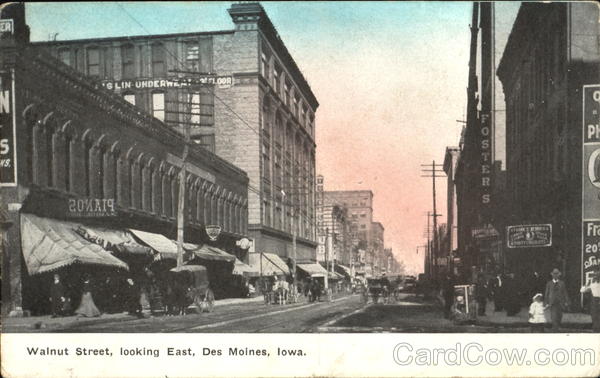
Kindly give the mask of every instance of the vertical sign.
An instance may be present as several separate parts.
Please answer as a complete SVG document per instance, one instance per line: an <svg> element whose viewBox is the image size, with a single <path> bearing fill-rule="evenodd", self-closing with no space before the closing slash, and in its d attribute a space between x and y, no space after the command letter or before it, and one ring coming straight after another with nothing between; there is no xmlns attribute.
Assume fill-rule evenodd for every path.
<svg viewBox="0 0 600 378"><path fill-rule="evenodd" d="M0 186L12 186L16 185L16 172L15 129L15 108L13 70L0 72Z"/></svg>
<svg viewBox="0 0 600 378"><path fill-rule="evenodd" d="M582 285L590 281L592 272L600 268L600 84L595 85L587 85L583 87L583 140L582 155L583 159L582 170L582 269Z"/></svg>

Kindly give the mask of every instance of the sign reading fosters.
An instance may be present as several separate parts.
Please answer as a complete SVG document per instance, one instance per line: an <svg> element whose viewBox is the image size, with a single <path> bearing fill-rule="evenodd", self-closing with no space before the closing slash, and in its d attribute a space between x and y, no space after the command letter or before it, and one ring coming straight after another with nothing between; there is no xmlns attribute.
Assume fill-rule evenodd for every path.
<svg viewBox="0 0 600 378"><path fill-rule="evenodd" d="M582 276L582 284L590 281L591 275L595 270L600 269L600 84L595 85L588 85L583 87L583 133L582 155L583 159L582 166Z"/></svg>
<svg viewBox="0 0 600 378"><path fill-rule="evenodd" d="M545 247L552 245L552 224L536 224L534 225L529 225L507 226L507 247L510 248Z"/></svg>
<svg viewBox="0 0 600 378"><path fill-rule="evenodd" d="M12 75L12 71L8 72L0 72L0 186L12 186L16 185L16 171L15 126L15 109L14 84Z"/></svg>
<svg viewBox="0 0 600 378"><path fill-rule="evenodd" d="M186 80L185 78L179 79L145 79L123 80L103 81L102 84L106 89L113 90L130 90L153 89L176 88L181 88L188 87L192 85L216 85L222 88L230 87L234 84L233 76L217 76L205 75Z"/></svg>
<svg viewBox="0 0 600 378"><path fill-rule="evenodd" d="M492 164L491 135L492 129L490 125L490 119L489 114L483 114L481 117L481 126L480 130L481 138L481 172L480 170L481 178L481 202L485 205L491 203L491 182Z"/></svg>

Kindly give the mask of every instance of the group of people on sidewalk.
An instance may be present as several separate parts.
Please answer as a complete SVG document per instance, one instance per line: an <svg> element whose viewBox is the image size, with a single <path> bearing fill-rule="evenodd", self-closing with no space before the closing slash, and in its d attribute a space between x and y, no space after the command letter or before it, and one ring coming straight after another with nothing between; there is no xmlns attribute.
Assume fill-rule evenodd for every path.
<svg viewBox="0 0 600 378"><path fill-rule="evenodd" d="M140 300L141 296L140 288L131 277L127 278L124 284L117 285L113 278L107 277L105 282L100 285L95 285L90 274L84 275L81 287L81 295L77 309L74 308L73 303L76 303L67 292L67 289L62 282L59 274L54 274L50 290L51 316L54 317L75 315L86 317L97 317L104 313L113 313L125 310L134 315L141 316L142 312L142 308Z"/></svg>
<svg viewBox="0 0 600 378"><path fill-rule="evenodd" d="M527 279L518 281L513 273L503 274L497 274L487 281L482 273L478 274L475 284L475 297L477 305L477 316L486 316L486 308L488 300L494 301L494 312L506 311L506 316L516 316L521 310L523 306L529 305L529 322L532 326L532 331L541 332L549 321L553 330L558 331L561 325L564 312L569 310L571 306L565 282L561 278L561 270L554 268L550 274L552 278L547 281L537 272ZM591 294L590 303L590 312L592 320L592 327L594 332L600 332L600 269L592 277L592 281L581 288L581 293ZM454 287L456 280L451 276L447 276L441 289L445 305L444 314L446 318L450 318L454 299Z"/></svg>

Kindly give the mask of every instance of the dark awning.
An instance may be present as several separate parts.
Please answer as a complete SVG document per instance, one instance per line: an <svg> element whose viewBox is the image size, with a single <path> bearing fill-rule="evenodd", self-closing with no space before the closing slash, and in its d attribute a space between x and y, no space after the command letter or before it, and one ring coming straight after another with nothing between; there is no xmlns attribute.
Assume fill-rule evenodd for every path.
<svg viewBox="0 0 600 378"><path fill-rule="evenodd" d="M205 244L201 246L189 243L184 243L184 249L188 251L193 253L197 258L202 259L216 261L234 262L236 258L232 255L218 248Z"/></svg>
<svg viewBox="0 0 600 378"><path fill-rule="evenodd" d="M21 214L21 233L22 251L27 268L30 275L48 272L77 263L84 264L111 266L117 268L128 270L128 265L112 255L100 245L85 239L76 231L82 226L77 223L56 220L47 218L43 218L30 214Z"/></svg>

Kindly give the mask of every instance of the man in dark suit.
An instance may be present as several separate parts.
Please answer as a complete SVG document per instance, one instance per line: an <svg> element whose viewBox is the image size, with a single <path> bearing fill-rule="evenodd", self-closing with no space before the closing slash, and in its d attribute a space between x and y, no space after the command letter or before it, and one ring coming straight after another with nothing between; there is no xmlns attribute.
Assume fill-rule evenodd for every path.
<svg viewBox="0 0 600 378"><path fill-rule="evenodd" d="M50 290L51 294L50 298L52 306L52 316L53 318L58 316L63 315L63 307L66 300L65 295L65 290L63 285L60 281L60 277L59 274L54 274L54 279Z"/></svg>
<svg viewBox="0 0 600 378"><path fill-rule="evenodd" d="M547 282L545 291L544 304L550 308L552 327L553 330L558 331L562 320L563 311L569 307L569 301L564 281L560 280L561 272L556 268L551 272L552 280Z"/></svg>

